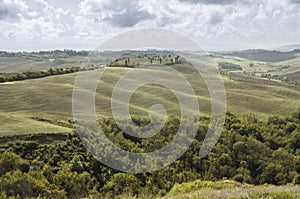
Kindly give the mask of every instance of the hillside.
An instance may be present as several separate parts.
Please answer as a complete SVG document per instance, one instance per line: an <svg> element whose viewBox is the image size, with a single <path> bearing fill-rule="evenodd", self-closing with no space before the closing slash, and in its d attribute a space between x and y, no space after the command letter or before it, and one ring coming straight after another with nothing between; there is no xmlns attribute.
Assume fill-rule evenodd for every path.
<svg viewBox="0 0 300 199"><path fill-rule="evenodd" d="M103 146L99 137L82 141L76 133L68 134L34 135L7 137L0 140L0 197L4 198L12 196L23 198L143 198L178 198L247 199L269 198L280 199L299 199L300 170L299 129L300 109L285 119L278 116L269 117L267 121L260 120L250 115L246 117L239 117L227 112L225 126L218 142L209 154L203 158L199 158L199 150L206 134L210 118L203 118L197 123L199 127L195 138L185 153L175 161L157 170L143 173L128 173L115 170L100 161L82 144L88 142L93 145L93 150L99 151L101 157L112 157L110 146ZM163 148L176 136L180 123L180 117L171 116L167 118L166 124L159 133L147 139L130 136L118 127L113 118L104 118L99 121L99 125L103 128L106 136L117 146L128 151L138 153L147 153ZM154 157L149 163L147 158L140 158L136 165L149 169L161 164L159 157ZM126 167L131 160L127 155L114 159L116 164ZM140 126L149 123L150 119L136 115L133 120ZM172 152L167 156L172 156Z"/></svg>
<svg viewBox="0 0 300 199"><path fill-rule="evenodd" d="M0 199L12 196L24 198L28 197L63 198L173 198L233 198L237 199L250 198L263 198L292 199L299 198L299 187L300 179L298 166L300 161L299 154L300 87L293 82L282 79L274 79L276 74L289 76L290 80L297 80L298 76L296 58L288 61L294 62L288 67L275 63L259 62L238 57L210 55L213 63L220 68L226 91L227 103L226 121L219 140L209 155L202 159L198 155L209 125L211 110L211 100L204 80L186 60L173 54L158 54L151 50L150 54L125 54L104 67L101 61L91 60L95 63L74 71L70 67L44 68L40 71L36 70L0 74L3 81L0 86ZM193 120L198 127L195 138L187 151L173 163L159 170L140 174L123 173L106 166L100 162L84 147L83 142L74 130L74 121L72 113L72 94L76 75L85 75L79 82L85 83L98 73L103 73L97 87L95 96L97 116L106 136L117 146L130 152L145 153L163 148L174 138L180 122L180 104L172 91L155 83L146 84L138 88L131 97L129 105L133 120L141 127L151 122L147 112L153 104L162 104L168 115L165 124L159 133L147 139L138 138L127 134L118 126L112 116L111 98L114 88L123 95L131 92L129 87L115 87L121 76L128 81L136 83L135 77L124 77L123 75L130 72L137 72L145 78L150 75L168 77L172 71L165 66L171 67L180 72L193 88L195 96L181 90L180 95L198 100L202 117L197 121ZM176 88L183 88L184 79L170 78L170 82ZM116 160L118 165L128 168L128 159L124 156ZM103 145L97 138L87 140L97 149ZM122 106L125 102L117 98L115 107ZM102 156L111 154L102 152L111 150L107 147L100 151ZM151 168L161 164L155 159L151 163ZM188 110L191 115L198 114L198 110ZM218 93L222 91L218 86L214 91ZM148 160L140 158L141 163ZM209 78L217 78L210 74ZM142 165L145 169L149 166ZM81 101L88 105L87 101ZM121 122L127 124L127 120Z"/></svg>
<svg viewBox="0 0 300 199"><path fill-rule="evenodd" d="M174 186L170 191L163 199L222 199L226 199L230 198L235 199L253 199L264 198L287 199L292 199L300 197L300 186L287 185L283 186L277 186L267 185L257 186L251 185L244 183L239 183L235 181L229 180L225 180L216 182L204 181L197 180L197 181L179 184L174 185Z"/></svg>
<svg viewBox="0 0 300 199"><path fill-rule="evenodd" d="M54 124L61 120L66 121L72 119L72 112L71 107L73 86L76 74L74 73L27 80L4 83L0 84L0 117L1 135L49 132L70 132L71 129ZM296 107L300 107L300 93L299 88L270 81L264 81L243 79L233 80L228 77L224 76L224 82L226 90L227 100L227 110L239 115L250 114L254 114L261 118L265 118L269 115L274 115L278 114L284 116L289 115ZM163 104L171 114L177 114L179 110L175 96L165 88L154 85L146 85L138 89L133 96L131 102L132 113L139 114L146 114L150 106L155 102ZM111 94L115 84L121 75L130 70L152 70L154 69L131 68L106 68L104 74L99 84L96 97L97 113L100 116L111 116L110 100ZM189 75L188 79L193 85L199 101L200 109L202 114L210 114L210 99L204 82L196 76ZM38 118L55 121L52 123L39 121L31 118ZM173 82L176 84L180 85L180 82Z"/></svg>
<svg viewBox="0 0 300 199"><path fill-rule="evenodd" d="M289 60L295 58L295 54L299 53L300 52L299 50L295 50L287 52L272 51L264 50L245 50L247 51L243 51L228 53L226 55L239 57L247 59L256 61L271 62L277 62Z"/></svg>

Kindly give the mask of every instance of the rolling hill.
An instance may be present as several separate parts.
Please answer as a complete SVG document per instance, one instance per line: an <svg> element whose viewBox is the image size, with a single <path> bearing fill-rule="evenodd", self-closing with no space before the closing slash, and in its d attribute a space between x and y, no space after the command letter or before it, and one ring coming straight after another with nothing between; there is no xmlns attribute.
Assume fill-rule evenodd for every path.
<svg viewBox="0 0 300 199"><path fill-rule="evenodd" d="M73 128L69 128L62 124L72 119L72 90L76 75L74 73L27 80L4 83L0 84L0 121L1 136L17 134L65 132L71 132ZM287 116L298 107L300 107L300 92L298 87L293 86L281 83L275 83L271 81L262 81L253 77L250 82L248 78L235 80L225 76L223 77L227 96L227 110L239 115L250 114L254 114L261 118L265 118L270 115L278 115ZM148 111L152 104L158 103L162 104L166 109L169 114L179 114L179 108L177 99L169 90L163 87L156 85L147 84L137 90L131 98L130 111L134 114L148 114ZM114 86L119 78L128 71L135 70L141 70L149 73L156 69L114 67L99 70L106 70L98 85L96 97L96 109L99 117L111 116L111 96ZM195 74L185 74L185 75L193 87L200 105L201 114L206 115L210 115L210 99L204 82ZM186 66L178 64L174 66L182 69ZM174 81L174 85L180 86L181 82Z"/></svg>

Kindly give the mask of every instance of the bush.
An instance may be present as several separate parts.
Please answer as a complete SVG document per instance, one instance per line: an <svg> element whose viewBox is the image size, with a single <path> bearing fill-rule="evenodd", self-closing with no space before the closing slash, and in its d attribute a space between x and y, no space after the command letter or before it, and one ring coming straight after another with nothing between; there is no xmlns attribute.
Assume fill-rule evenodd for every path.
<svg viewBox="0 0 300 199"><path fill-rule="evenodd" d="M4 152L0 157L0 174L3 175L8 172L13 171L19 169L24 172L28 172L29 170L29 163L24 160L21 158L16 154L12 152Z"/></svg>
<svg viewBox="0 0 300 199"><path fill-rule="evenodd" d="M119 195L123 193L125 193L133 195L137 194L138 189L139 185L137 178L134 175L130 174L120 173L118 173L113 175L110 181L106 183L102 189L103 192L105 193L109 192L112 193L113 196Z"/></svg>
<svg viewBox="0 0 300 199"><path fill-rule="evenodd" d="M2 177L0 181L0 187L4 190L6 195L9 196L13 196L17 197L18 196L22 198L38 197L40 196L50 198L65 198L64 196L64 192L60 190L58 190L56 186L51 186L45 178L37 173L23 173L19 170L17 170L11 173L7 173L3 176ZM38 179L37 180L37 176L39 176L42 178Z"/></svg>
<svg viewBox="0 0 300 199"><path fill-rule="evenodd" d="M234 181L242 183L244 180L244 176L242 174L238 174L234 176L233 179Z"/></svg>
<svg viewBox="0 0 300 199"><path fill-rule="evenodd" d="M1 73L0 76L0 82L17 81L28 79L40 78L53 75L58 75L62 74L78 72L81 69L78 67L74 67L70 68L51 68L47 70L39 71L31 71L15 73Z"/></svg>
<svg viewBox="0 0 300 199"><path fill-rule="evenodd" d="M89 191L91 188L91 181L93 180L90 175L86 172L80 173L80 174L76 172L71 172L69 167L67 166L69 165L64 165L62 169L54 176L54 182L62 189L66 191L68 197L73 198L83 197L87 196Z"/></svg>
<svg viewBox="0 0 300 199"><path fill-rule="evenodd" d="M242 67L239 65L231 63L226 62L222 62L218 64L218 65L220 69L231 70L242 70Z"/></svg>
<svg viewBox="0 0 300 199"><path fill-rule="evenodd" d="M300 184L300 175L296 175L293 179L293 184Z"/></svg>

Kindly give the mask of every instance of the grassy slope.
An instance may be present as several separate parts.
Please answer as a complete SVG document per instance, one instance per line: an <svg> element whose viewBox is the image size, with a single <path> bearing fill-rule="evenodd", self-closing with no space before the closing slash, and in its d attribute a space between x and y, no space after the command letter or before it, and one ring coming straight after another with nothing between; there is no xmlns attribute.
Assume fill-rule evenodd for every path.
<svg viewBox="0 0 300 199"><path fill-rule="evenodd" d="M287 185L285 186L243 186L232 188L216 189L208 188L204 188L196 190L186 193L178 193L174 195L170 194L162 198L165 199L230 199L256 199L260 198L289 199L295 199L300 197L300 186Z"/></svg>
<svg viewBox="0 0 300 199"><path fill-rule="evenodd" d="M71 129L44 122L40 122L30 118L36 117L53 120L66 120L72 118L71 106L72 98L72 87L75 78L75 74L66 74L57 76L0 84L0 135L23 134L30 133L53 132L69 132ZM293 87L285 86L281 84L275 85L263 85L255 83L243 82L236 82L225 78L224 81L228 100L227 109L239 115L247 113L252 113L256 114L260 117L265 118L269 115L289 115L298 107L300 107L300 91ZM131 112L137 114L146 114L150 106L154 103L162 103L169 113L175 114L179 113L178 103L174 95L164 87L153 85L146 85L137 90L131 100ZM130 70L143 70L150 73L152 69L108 68L98 86L96 98L97 114L104 116L111 116L110 98L114 85L121 75ZM186 76L193 86L198 97L201 113L206 114L210 114L210 99L204 82L190 73ZM180 86L180 82L173 81L176 86ZM125 89L121 92L128 92Z"/></svg>
<svg viewBox="0 0 300 199"><path fill-rule="evenodd" d="M21 57L0 57L0 72L2 73L17 72L22 72L32 70L42 70L50 68L64 68L77 66L81 66L82 62L85 58L81 56L72 56L74 57L65 58L61 58L52 62L50 58L50 60L45 58L35 59L28 59Z"/></svg>
<svg viewBox="0 0 300 199"><path fill-rule="evenodd" d="M282 62L277 63L277 65L288 65L292 67L285 70L280 71L279 75L283 75L287 77L293 81L300 81L300 55L296 55L298 56L294 59L289 60Z"/></svg>

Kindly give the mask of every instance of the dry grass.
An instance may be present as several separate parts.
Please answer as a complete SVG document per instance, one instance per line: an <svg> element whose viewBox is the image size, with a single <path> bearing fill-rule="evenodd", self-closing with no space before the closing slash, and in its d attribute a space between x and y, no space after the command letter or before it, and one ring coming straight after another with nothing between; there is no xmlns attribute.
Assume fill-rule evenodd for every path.
<svg viewBox="0 0 300 199"><path fill-rule="evenodd" d="M279 199L286 199L281 197L282 195L287 199L291 196L296 199L300 197L300 186L285 185L287 186L256 186L244 187L228 188L219 190L213 189L207 189L207 188L194 191L188 193L169 196L164 197L164 199L230 199L228 198L235 199L233 198L240 199L249 199L253 198L262 199L277 199L276 196L277 194ZM261 197L263 195L266 197Z"/></svg>
<svg viewBox="0 0 300 199"><path fill-rule="evenodd" d="M72 119L72 90L76 74L66 74L36 79L26 80L4 84L0 84L0 135L35 133L46 132L63 132L71 130L65 128L36 121L31 119L31 117L37 117L52 120L67 120ZM249 82L224 80L227 98L227 110L239 115L251 113L256 115L261 118L266 118L270 115L279 115L286 116L290 115L296 108L300 107L300 93L299 89L281 84L269 84L263 85L259 82ZM156 85L146 85L139 88L136 93L132 96L130 103L130 111L134 114L148 114L149 107L155 103L163 104L169 114L179 114L180 107L176 98L169 89ZM111 116L111 95L115 85L118 80L122 75L131 70L142 70L146 73L151 73L151 69L107 68L98 86L96 97L96 109L99 117L107 116ZM174 66L180 68L193 87L197 96L199 103L201 114L206 115L210 115L210 98L205 84L201 78L193 73L190 73L190 69L183 66ZM174 85L180 87L182 82L174 81ZM127 90L121 90L126 94ZM123 104L120 100L118 103Z"/></svg>

